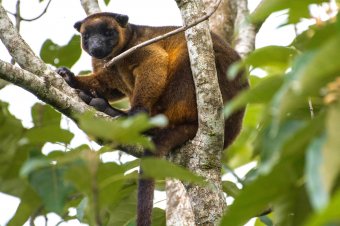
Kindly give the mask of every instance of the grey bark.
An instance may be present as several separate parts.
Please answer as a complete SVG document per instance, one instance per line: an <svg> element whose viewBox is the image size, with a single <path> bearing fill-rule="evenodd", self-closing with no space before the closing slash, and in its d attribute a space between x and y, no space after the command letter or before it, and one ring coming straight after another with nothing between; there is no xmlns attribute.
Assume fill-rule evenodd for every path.
<svg viewBox="0 0 340 226"><path fill-rule="evenodd" d="M97 0L80 0L81 3L83 8L87 15L89 15L100 12L101 11Z"/></svg>
<svg viewBox="0 0 340 226"><path fill-rule="evenodd" d="M190 200L185 188L183 184L179 180L175 179L166 179L166 192L167 200L166 217L166 221L167 225L176 226L188 226L195 225L195 219Z"/></svg>
<svg viewBox="0 0 340 226"><path fill-rule="evenodd" d="M243 58L255 49L255 43L256 31L255 26L251 24L246 20L249 15L249 12L247 8L247 0L222 0L221 4L213 16L209 18L210 29L226 41L232 44L234 44L236 49ZM176 204L172 206L168 205L167 211L172 212L166 217L172 217L166 219L171 226L173 221L182 217L182 221L187 219L185 214L189 214L187 206L184 212L181 208L184 204L180 204L186 200L185 194L181 189L183 188L177 182L167 181L167 192L171 193L170 189L179 190L181 197L175 196L171 198L176 200L171 202ZM172 161L176 162L185 166L189 163L184 159L191 157L186 154L186 148L182 148L181 150L171 156ZM214 0L203 0L207 9L210 7L217 1ZM225 200L221 193L219 192L221 200Z"/></svg>
<svg viewBox="0 0 340 226"><path fill-rule="evenodd" d="M247 5L247 0L231 0L236 3L237 13L237 15L235 23L235 28L237 29L235 33L235 41L234 39L235 45L235 49L240 55L243 59L246 56L255 49L255 41L257 30L255 25L250 23L248 19L249 13L249 11Z"/></svg>
<svg viewBox="0 0 340 226"><path fill-rule="evenodd" d="M222 0L216 12L209 18L209 22L210 30L217 34L223 39L229 43L232 43L233 39L234 31L234 27L236 16L236 11L237 13L235 1L231 0ZM204 4L207 9L216 3L216 0L203 0Z"/></svg>
<svg viewBox="0 0 340 226"><path fill-rule="evenodd" d="M208 23L204 22L190 29L185 32L189 52L192 71L196 89L196 96L197 100L199 128L195 138L177 152L179 154L173 156L173 160L179 159L182 164L189 169L199 175L205 177L207 181L214 185L214 189L204 187L189 185L185 185L194 213L196 225L214 225L222 215L225 204L221 187L221 155L223 144L223 134L224 122L222 112L222 99L217 79L214 56ZM201 16L204 12L204 6L202 1L176 0L177 4L181 12L184 24L190 23Z"/></svg>

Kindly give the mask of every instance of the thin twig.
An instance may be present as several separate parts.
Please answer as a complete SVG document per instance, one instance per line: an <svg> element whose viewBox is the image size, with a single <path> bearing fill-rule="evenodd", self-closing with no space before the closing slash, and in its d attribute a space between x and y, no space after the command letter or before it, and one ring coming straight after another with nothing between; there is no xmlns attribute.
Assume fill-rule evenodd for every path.
<svg viewBox="0 0 340 226"><path fill-rule="evenodd" d="M120 60L130 55L137 50L142 48L151 44L159 41L177 34L186 30L208 19L217 9L221 1L222 0L218 0L218 2L214 6L211 12L207 14L190 24L186 25L185 25L167 33L156 37L152 39L148 40L133 47L118 55L112 59L107 63L104 66L104 68L108 68L116 63Z"/></svg>
<svg viewBox="0 0 340 226"><path fill-rule="evenodd" d="M31 22L36 20L42 17L47 11L52 0L49 0L49 1L46 6L44 10L43 10L41 14L33 18L29 19L21 17L22 16L18 13L18 9L16 13L13 13L7 10L5 11L9 14L17 18L19 17L20 18L20 22L21 21ZM20 4L19 2L18 4Z"/></svg>
<svg viewBox="0 0 340 226"><path fill-rule="evenodd" d="M22 19L21 16L20 4L21 4L20 0L17 0L16 7L15 22L16 23L15 26L18 32L20 32L20 27ZM11 59L11 64L14 65L16 63L14 58Z"/></svg>
<svg viewBox="0 0 340 226"><path fill-rule="evenodd" d="M41 14L35 17L30 19L22 18L21 19L22 21L26 21L29 22L34 21L42 17L47 11L47 8L48 10L50 4L52 0L49 0L49 1L46 6L44 10L43 10Z"/></svg>

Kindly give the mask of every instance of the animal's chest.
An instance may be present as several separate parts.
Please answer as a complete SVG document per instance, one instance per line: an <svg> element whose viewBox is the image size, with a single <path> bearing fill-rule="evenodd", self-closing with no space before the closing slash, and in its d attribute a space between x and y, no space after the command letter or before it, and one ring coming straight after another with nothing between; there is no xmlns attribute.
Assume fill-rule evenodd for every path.
<svg viewBox="0 0 340 226"><path fill-rule="evenodd" d="M136 66L125 64L126 65L119 64L121 65L117 65L118 74L122 83L120 88L122 92L124 92L130 99L134 92L135 82L135 77L133 72L135 67Z"/></svg>

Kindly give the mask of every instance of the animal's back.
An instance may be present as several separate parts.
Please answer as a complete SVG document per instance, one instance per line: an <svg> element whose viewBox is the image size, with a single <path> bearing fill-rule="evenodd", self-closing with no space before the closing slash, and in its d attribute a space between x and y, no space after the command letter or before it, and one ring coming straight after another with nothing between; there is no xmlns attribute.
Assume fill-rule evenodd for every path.
<svg viewBox="0 0 340 226"><path fill-rule="evenodd" d="M195 89L190 63L187 46L184 34L181 33L160 42L161 46L168 52L169 66L168 70L170 80L164 93L155 104L152 112L155 114L160 113L164 114L168 117L170 124L191 123L198 125L197 107ZM241 73L234 79L228 79L227 75L228 69L232 64L240 59L239 55L230 46L214 33L211 33L212 37L218 81L224 104L225 104L242 90L248 87L248 83ZM244 110L241 110L229 117L225 122L225 147L231 143L240 131ZM173 27L166 27L161 32L166 32L175 28ZM156 32L160 32L158 28Z"/></svg>

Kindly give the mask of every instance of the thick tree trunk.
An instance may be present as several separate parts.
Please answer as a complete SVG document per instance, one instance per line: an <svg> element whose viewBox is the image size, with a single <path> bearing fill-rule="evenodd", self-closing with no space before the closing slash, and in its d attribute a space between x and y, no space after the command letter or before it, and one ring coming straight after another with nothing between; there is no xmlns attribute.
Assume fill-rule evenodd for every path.
<svg viewBox="0 0 340 226"><path fill-rule="evenodd" d="M196 90L198 113L199 128L196 136L193 141L183 147L178 152L180 162L192 171L206 178L210 183L214 185L215 189L206 188L198 186L188 185L185 186L190 199L195 218L195 225L214 225L222 215L225 206L225 202L221 188L221 155L223 144L223 134L224 122L222 112L222 99L217 80L215 61L208 23L204 22L186 31L185 34L189 51L190 59ZM190 1L178 0L177 3L182 15L185 24L189 24L199 18L204 14L204 6L202 0Z"/></svg>
<svg viewBox="0 0 340 226"><path fill-rule="evenodd" d="M254 25L249 24L246 18L249 16L249 12L247 8L247 0L222 0L218 9L209 19L210 29L230 44L234 44L236 51L243 57L250 53L254 49L255 45L256 30ZM169 180L171 181L167 181L167 193L172 194L176 191L180 192L181 196L172 196L171 199L176 199L169 203L166 210L172 213L167 216L168 225L172 225L172 222L176 222L176 220L181 219L185 222L189 222L187 220L193 214L189 212L190 206L185 205L187 198L184 196L188 194L183 191L183 185L182 187L178 181ZM171 156L172 161L187 166L187 161L184 159L190 158L190 156L185 154L186 148L184 148ZM216 2L216 0L203 0L207 10L209 10ZM224 200L221 192L220 194L221 200ZM192 224L183 224L186 225L194 225ZM199 193L198 197L202 197ZM183 206L185 207L183 211Z"/></svg>

